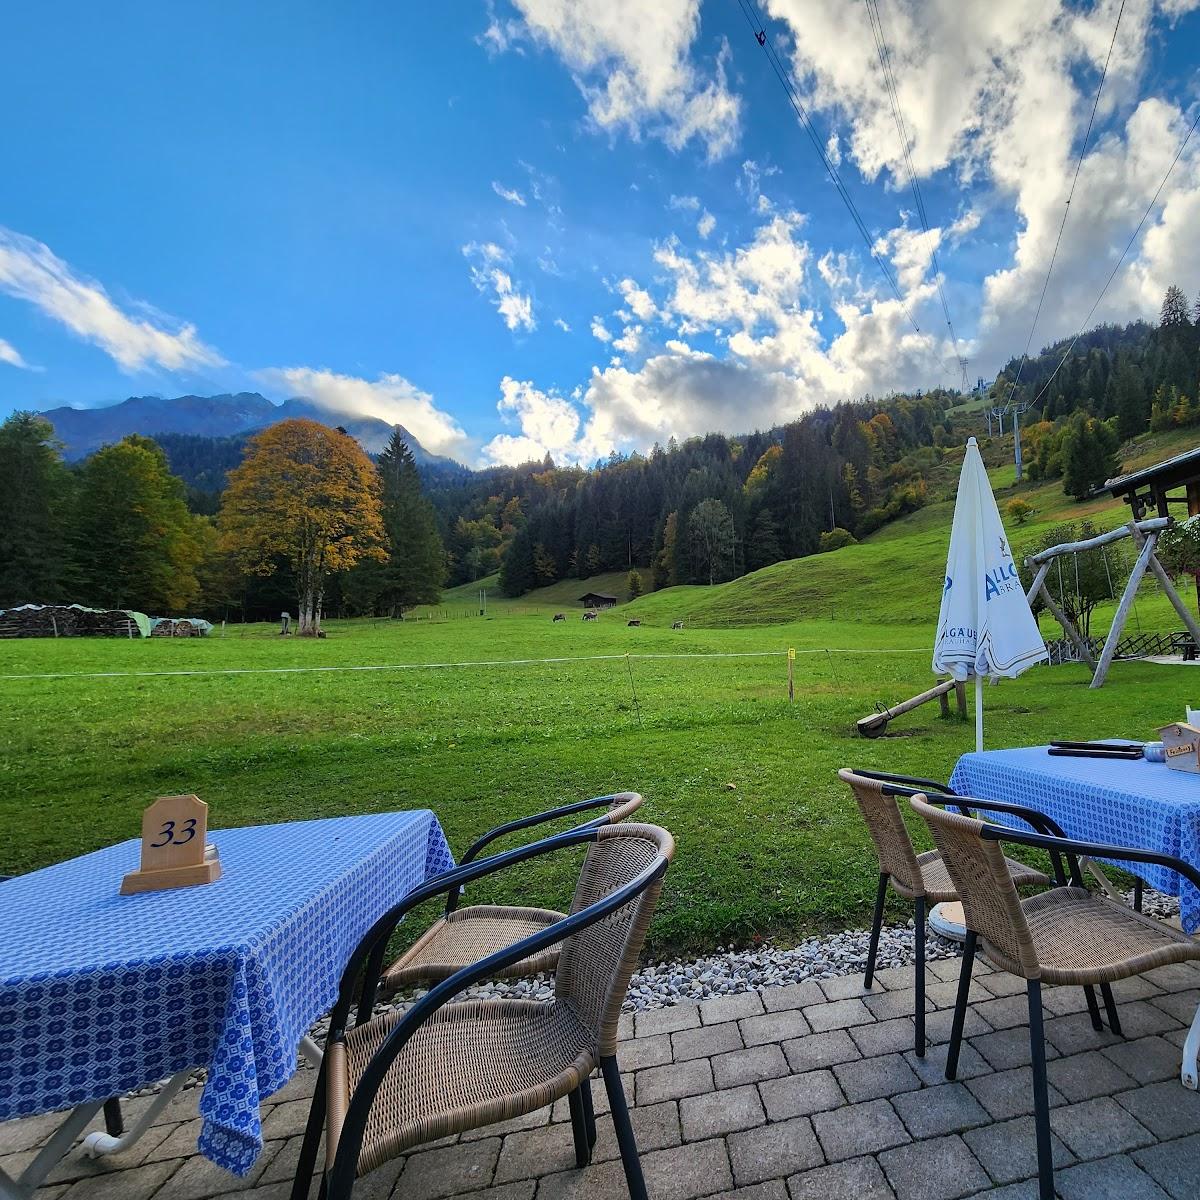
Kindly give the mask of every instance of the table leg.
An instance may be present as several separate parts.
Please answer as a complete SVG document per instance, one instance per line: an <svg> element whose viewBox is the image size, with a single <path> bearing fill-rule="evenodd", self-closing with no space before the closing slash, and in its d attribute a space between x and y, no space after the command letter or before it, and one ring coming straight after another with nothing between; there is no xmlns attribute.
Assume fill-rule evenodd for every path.
<svg viewBox="0 0 1200 1200"><path fill-rule="evenodd" d="M1182 1054L1181 1081L1184 1087L1197 1091L1200 1082L1197 1059L1200 1052L1200 1008L1198 1008L1185 1041Z"/></svg>
<svg viewBox="0 0 1200 1200"><path fill-rule="evenodd" d="M78 1136L104 1104L101 1100L74 1108L33 1160L15 1181L0 1169L0 1196L5 1200L31 1200L35 1192L69 1150Z"/></svg>
<svg viewBox="0 0 1200 1200"><path fill-rule="evenodd" d="M151 1126L157 1118L179 1092L191 1074L191 1070L180 1072L173 1076L153 1099L139 1118L126 1132L117 1137L103 1131L94 1131L85 1138L82 1145L83 1152L88 1156L94 1158L104 1157L121 1152L134 1144Z"/></svg>

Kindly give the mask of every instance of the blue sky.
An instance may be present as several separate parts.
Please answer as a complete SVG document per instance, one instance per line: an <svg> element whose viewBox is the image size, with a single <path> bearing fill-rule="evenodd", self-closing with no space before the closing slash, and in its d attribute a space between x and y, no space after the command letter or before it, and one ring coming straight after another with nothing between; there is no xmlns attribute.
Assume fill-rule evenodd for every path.
<svg viewBox="0 0 1200 1200"><path fill-rule="evenodd" d="M405 422L428 447L476 464L541 454L580 461L714 428L736 433L845 397L958 380L930 263L934 248L969 376L989 375L1024 344L1118 6L878 1L932 233L918 226L863 4L771 0L767 34L791 69L904 297L903 307L884 286L733 0L499 0L475 6L282 4L175 6L19 6L8 13L0 192L0 410L109 403L131 394L260 390L275 399L301 393ZM1158 183L1196 109L1200 13L1194 0L1127 0L1092 144L1034 345L1074 332ZM1133 258L1094 320L1152 314L1168 282L1200 291L1200 136L1181 160Z"/></svg>

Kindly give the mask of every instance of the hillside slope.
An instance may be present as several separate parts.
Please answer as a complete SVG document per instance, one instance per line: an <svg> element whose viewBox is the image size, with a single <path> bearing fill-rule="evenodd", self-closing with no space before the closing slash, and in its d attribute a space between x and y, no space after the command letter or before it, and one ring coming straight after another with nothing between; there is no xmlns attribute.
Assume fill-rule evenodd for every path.
<svg viewBox="0 0 1200 1200"><path fill-rule="evenodd" d="M732 626L780 623L804 619L854 619L875 623L929 623L936 619L953 510L953 500L943 500L888 525L861 543L829 553L785 561L718 586L680 586L661 590L628 605L625 611L657 624L679 620L703 626ZM1034 506L1034 516L1022 527L1005 522L1017 556L1054 525L1088 518L1103 530L1128 521L1128 507L1107 497L1076 503L1063 495L1060 480L1014 488L1012 463L989 470L1000 508L1017 495ZM1133 444L1123 458L1126 470L1158 462L1196 444L1195 430L1146 436ZM1179 619L1172 614L1167 623L1174 629Z"/></svg>

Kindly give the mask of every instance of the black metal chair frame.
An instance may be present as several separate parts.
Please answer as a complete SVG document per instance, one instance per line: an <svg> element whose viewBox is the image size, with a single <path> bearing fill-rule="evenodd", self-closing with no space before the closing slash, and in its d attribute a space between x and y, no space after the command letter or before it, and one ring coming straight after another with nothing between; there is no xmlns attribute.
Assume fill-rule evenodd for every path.
<svg viewBox="0 0 1200 1200"><path fill-rule="evenodd" d="M665 873L668 861L660 857L634 879L596 903L462 970L435 986L413 1005L376 1051L351 1098L333 1164L326 1164L320 1188L320 1200L349 1200L357 1174L357 1165L371 1104L393 1062L419 1027L459 992L534 953L563 940L606 917L636 897ZM361 940L343 972L339 996L331 1015L326 1045L344 1039L357 996L356 1025L370 1019L389 938L408 911L427 900L482 877L559 850L597 841L596 822L453 869L427 882L378 919ZM645 1185L616 1055L599 1060L631 1200L648 1200ZM325 1120L327 1053L319 1070L290 1200L307 1200ZM597 1136L589 1079L569 1099L577 1167L588 1165Z"/></svg>
<svg viewBox="0 0 1200 1200"><path fill-rule="evenodd" d="M1037 832L1033 833L985 823L980 834L987 840L1015 843L1048 851L1057 863L1059 853L1066 858L1071 868L1071 886L1084 887L1078 864L1079 857L1135 862L1165 866L1179 873L1200 890L1200 870L1173 856L1143 849L1095 843ZM1040 1200L1054 1200L1052 1153L1040 978L1027 980L1030 1043L1033 1077ZM960 973L945 1072L946 1080L953 1080L956 1076L978 934L968 928ZM1110 984L1100 984L1111 1031L1123 1037ZM956 807L953 797L926 795L927 802L942 807ZM1095 1006L1090 987L1084 990L1089 993L1089 1008ZM1098 1029L1097 1014L1093 1011L1093 1026ZM1059 871L1059 886L1067 886Z"/></svg>
<svg viewBox="0 0 1200 1200"><path fill-rule="evenodd" d="M601 807L610 807L618 794L608 794L562 806L505 823L490 830L478 838L468 849L459 861L458 866L466 866L477 858L482 850L495 841L509 834ZM462 889L457 889L447 895L445 913L449 915L457 909ZM601 826L607 823L607 812L575 827L583 829Z"/></svg>
<svg viewBox="0 0 1200 1200"><path fill-rule="evenodd" d="M855 774L881 782L885 796L909 798L921 794L957 807L963 815L972 816L969 808L955 802L957 795L950 787L933 780L880 771L851 768ZM924 896L914 899L915 983L915 1054L924 1058L926 1046L925 1023L925 967L927 924L926 902ZM879 874L863 986L868 989L872 986L890 878L886 871ZM1018 816L1037 831L1065 837L1065 833L1052 819L1030 807L1006 802L984 802L970 798L970 807ZM1094 1028L1102 1028L1094 995L1089 992L1088 1001ZM1063 880L1061 865L1055 857L1056 879Z"/></svg>

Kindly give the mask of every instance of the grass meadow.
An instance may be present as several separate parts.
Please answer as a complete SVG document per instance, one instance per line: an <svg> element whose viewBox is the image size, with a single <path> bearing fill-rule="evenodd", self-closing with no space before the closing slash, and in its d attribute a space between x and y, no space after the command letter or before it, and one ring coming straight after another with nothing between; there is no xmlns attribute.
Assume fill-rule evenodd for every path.
<svg viewBox="0 0 1200 1200"><path fill-rule="evenodd" d="M680 846L651 940L659 954L866 923L876 874L867 838L836 768L856 764L944 777L973 741L973 725L940 719L933 704L897 720L887 738L868 742L855 733L856 718L927 688L940 566L933 557L924 575L890 582L897 604L927 603L928 620L884 623L850 591L832 605L834 615L788 624L671 630L667 592L584 624L577 608L560 624L522 605L496 606L488 619L331 622L326 641L283 639L269 626L234 627L205 641L32 640L0 642L0 872L22 872L138 834L142 807L158 794L194 791L209 803L213 828L420 806L434 809L459 853L477 832L520 814L611 790L634 789L646 795L645 817L671 828ZM986 691L987 737L992 746L1040 743L1052 737L1144 736L1200 698L1200 671L1145 663L1117 663L1104 690L1091 693L1083 667L1040 668ZM565 856L479 889L476 898L556 905L568 903L577 861ZM798 649L795 704L786 696L786 650ZM635 610L648 624L629 629L625 615Z"/></svg>

